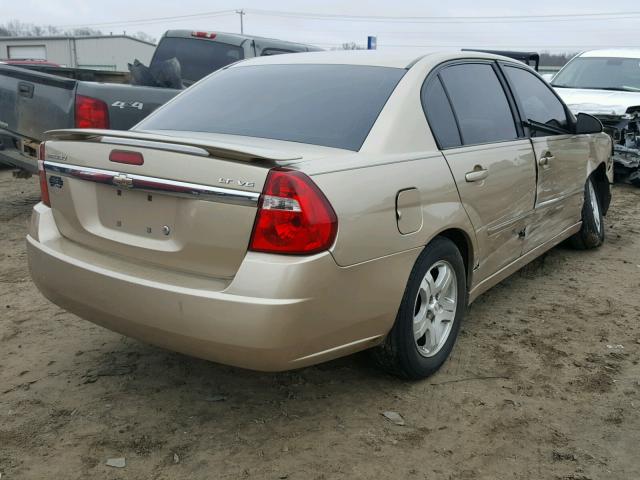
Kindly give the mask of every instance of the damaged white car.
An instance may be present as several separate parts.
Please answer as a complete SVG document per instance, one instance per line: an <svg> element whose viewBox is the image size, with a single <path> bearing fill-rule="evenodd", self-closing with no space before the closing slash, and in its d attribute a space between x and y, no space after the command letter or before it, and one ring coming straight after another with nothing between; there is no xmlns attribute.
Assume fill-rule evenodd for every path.
<svg viewBox="0 0 640 480"><path fill-rule="evenodd" d="M616 180L631 183L640 187L640 49L604 49L584 52L576 56L561 69L552 80L551 84L574 114L581 112L595 116L602 122L605 131L612 137L614 148L613 156Z"/></svg>

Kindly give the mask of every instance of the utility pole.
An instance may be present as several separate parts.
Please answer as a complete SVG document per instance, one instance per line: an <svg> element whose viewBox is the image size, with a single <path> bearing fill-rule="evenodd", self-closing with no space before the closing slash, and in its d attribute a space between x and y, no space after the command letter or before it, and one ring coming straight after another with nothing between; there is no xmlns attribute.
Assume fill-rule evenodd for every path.
<svg viewBox="0 0 640 480"><path fill-rule="evenodd" d="M243 16L247 13L245 13L244 9L239 9L241 10L236 10L236 13L239 14L240 18L240 33L242 34L244 33L243 24Z"/></svg>

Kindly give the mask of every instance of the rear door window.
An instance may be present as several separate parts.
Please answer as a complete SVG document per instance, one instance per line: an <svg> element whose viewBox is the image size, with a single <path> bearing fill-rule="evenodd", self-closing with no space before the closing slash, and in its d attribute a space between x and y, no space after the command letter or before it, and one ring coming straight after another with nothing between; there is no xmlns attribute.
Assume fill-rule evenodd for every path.
<svg viewBox="0 0 640 480"><path fill-rule="evenodd" d="M439 77L435 76L422 87L421 97L423 108L427 117L428 122L438 144L439 148L443 149L461 146L461 140L460 135L452 109Z"/></svg>
<svg viewBox="0 0 640 480"><path fill-rule="evenodd" d="M470 145L515 140L518 136L512 112L504 90L491 64L479 63L469 63L449 66L440 71L440 76L448 94L460 128L461 138L464 145Z"/></svg>
<svg viewBox="0 0 640 480"><path fill-rule="evenodd" d="M567 115L563 105L545 82L532 73L522 68L504 65L504 70L514 91L520 102L526 120L546 125L559 131L531 129L531 136L548 136L568 133L568 124Z"/></svg>

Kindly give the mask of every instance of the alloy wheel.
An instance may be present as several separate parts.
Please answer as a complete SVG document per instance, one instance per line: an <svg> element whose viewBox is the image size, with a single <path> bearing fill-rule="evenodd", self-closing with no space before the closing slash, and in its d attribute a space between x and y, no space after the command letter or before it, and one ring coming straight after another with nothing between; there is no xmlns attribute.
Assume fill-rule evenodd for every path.
<svg viewBox="0 0 640 480"><path fill-rule="evenodd" d="M601 231L601 225L599 205L598 199L595 190L593 186L593 183L590 179L588 183L588 188L591 206L595 225L599 234Z"/></svg>
<svg viewBox="0 0 640 480"><path fill-rule="evenodd" d="M458 294L456 272L448 262L441 260L432 265L427 271L418 289L415 302L413 322L413 331L415 343L418 351L423 357L431 357L437 354L446 342L451 332L456 313Z"/></svg>

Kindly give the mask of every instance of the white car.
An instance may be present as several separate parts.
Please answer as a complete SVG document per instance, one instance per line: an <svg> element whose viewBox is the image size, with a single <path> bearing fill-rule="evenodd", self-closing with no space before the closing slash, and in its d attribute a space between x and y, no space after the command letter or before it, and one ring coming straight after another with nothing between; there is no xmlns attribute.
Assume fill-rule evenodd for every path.
<svg viewBox="0 0 640 480"><path fill-rule="evenodd" d="M640 49L604 49L584 52L576 56L569 62L553 77L551 84L574 114L587 113L596 116L603 124L605 131L613 138L616 176L620 179L640 186Z"/></svg>

